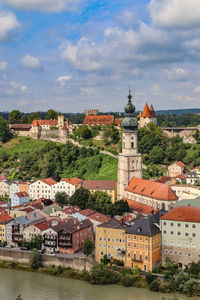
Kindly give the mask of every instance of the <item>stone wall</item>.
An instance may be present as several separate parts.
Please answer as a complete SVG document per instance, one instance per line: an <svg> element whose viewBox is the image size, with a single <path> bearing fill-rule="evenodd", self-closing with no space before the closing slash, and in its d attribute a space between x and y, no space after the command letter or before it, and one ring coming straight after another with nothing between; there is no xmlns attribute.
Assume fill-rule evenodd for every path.
<svg viewBox="0 0 200 300"><path fill-rule="evenodd" d="M94 264L94 260L92 258L88 258L84 256L76 255L51 256L46 255L42 253L42 265L47 267L53 265L57 266L61 266L65 268L69 267L80 271L85 270L90 271L90 270ZM18 249L17 249L0 248L0 260L5 261L16 261L22 263L29 263L29 260L31 252L29 251L22 251Z"/></svg>

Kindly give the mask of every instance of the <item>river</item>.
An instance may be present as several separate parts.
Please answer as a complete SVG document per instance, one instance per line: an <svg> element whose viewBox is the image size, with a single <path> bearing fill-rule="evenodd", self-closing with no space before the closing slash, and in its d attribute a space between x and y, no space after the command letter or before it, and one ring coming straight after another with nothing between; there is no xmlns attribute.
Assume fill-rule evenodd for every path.
<svg viewBox="0 0 200 300"><path fill-rule="evenodd" d="M163 296L166 300L174 298L172 296L159 293L155 293L145 289L134 288L130 288L114 285L101 286L95 285L90 285L89 283L77 280L61 278L35 273L6 269L0 269L0 300L15 300L20 293L24 300L137 300L163 300ZM179 300L185 300L186 298L180 295Z"/></svg>

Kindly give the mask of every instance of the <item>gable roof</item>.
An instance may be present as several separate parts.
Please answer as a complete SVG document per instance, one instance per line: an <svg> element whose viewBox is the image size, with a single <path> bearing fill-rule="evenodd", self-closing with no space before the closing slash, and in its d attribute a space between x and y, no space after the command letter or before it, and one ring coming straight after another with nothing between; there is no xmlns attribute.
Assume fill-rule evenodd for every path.
<svg viewBox="0 0 200 300"><path fill-rule="evenodd" d="M175 193L172 189L170 185L148 180L133 177L130 182L128 186L125 190L129 192L130 192L158 200L164 200L169 201L178 200L178 198Z"/></svg>
<svg viewBox="0 0 200 300"><path fill-rule="evenodd" d="M183 162L179 161L176 161L175 164L179 165L181 167L186 167L186 166Z"/></svg>
<svg viewBox="0 0 200 300"><path fill-rule="evenodd" d="M64 181L68 183L76 186L82 183L83 180L77 177L72 177L74 178L63 178L59 181Z"/></svg>
<svg viewBox="0 0 200 300"><path fill-rule="evenodd" d="M143 111L141 115L141 117L147 117L151 118L151 112L149 108L147 103L146 103Z"/></svg>
<svg viewBox="0 0 200 300"><path fill-rule="evenodd" d="M50 178L48 178L41 180L41 181L46 184L51 186L56 183L58 183L56 181Z"/></svg>
<svg viewBox="0 0 200 300"><path fill-rule="evenodd" d="M82 187L89 190L115 190L116 186L116 181L112 181L98 180L83 180Z"/></svg>
<svg viewBox="0 0 200 300"><path fill-rule="evenodd" d="M111 218L103 214L96 212L88 216L87 217L92 220L103 223L106 222L106 221L111 219Z"/></svg>
<svg viewBox="0 0 200 300"><path fill-rule="evenodd" d="M1 213L0 216L0 224L5 224L14 219L6 213Z"/></svg>
<svg viewBox="0 0 200 300"><path fill-rule="evenodd" d="M169 211L169 212L162 217L161 218L161 219L166 220L171 220L189 222L195 222L200 223L200 207L186 206L177 206Z"/></svg>
<svg viewBox="0 0 200 300"><path fill-rule="evenodd" d="M116 220L118 219L113 218L109 220L108 220L104 223L97 226L98 227L105 228L120 229L125 230L126 226L125 225L121 225L120 222L121 221Z"/></svg>
<svg viewBox="0 0 200 300"><path fill-rule="evenodd" d="M56 126L58 125L58 120L34 120L33 119L32 124L34 127L39 127L40 125L43 126L43 125Z"/></svg>
<svg viewBox="0 0 200 300"><path fill-rule="evenodd" d="M51 227L49 223L50 222L45 221L34 225L35 226L40 230L43 231Z"/></svg>
<svg viewBox="0 0 200 300"><path fill-rule="evenodd" d="M26 192L18 192L14 194L16 195L16 196L20 198L29 197L29 194Z"/></svg>
<svg viewBox="0 0 200 300"><path fill-rule="evenodd" d="M84 216L88 216L91 215L95 213L95 211L91 209L83 209L85 210L81 210L80 213L81 214L86 215Z"/></svg>
<svg viewBox="0 0 200 300"><path fill-rule="evenodd" d="M136 219L134 224L129 228L126 229L126 233L129 234L133 234L147 236L153 236L159 233L160 233L160 229L158 225L155 222L155 218L152 216L147 218L142 218Z"/></svg>
<svg viewBox="0 0 200 300"><path fill-rule="evenodd" d="M85 116L84 123L82 124L87 125L108 125L113 122L114 122L114 115L87 115L89 116Z"/></svg>
<svg viewBox="0 0 200 300"><path fill-rule="evenodd" d="M12 124L10 125L11 131L13 129L14 130L29 131L32 127L32 125L30 124Z"/></svg>

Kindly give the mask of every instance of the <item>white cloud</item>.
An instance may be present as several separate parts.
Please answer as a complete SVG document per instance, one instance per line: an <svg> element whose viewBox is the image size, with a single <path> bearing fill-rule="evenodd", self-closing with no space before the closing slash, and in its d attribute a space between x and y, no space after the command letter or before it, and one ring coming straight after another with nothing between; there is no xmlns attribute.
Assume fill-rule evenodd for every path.
<svg viewBox="0 0 200 300"><path fill-rule="evenodd" d="M200 25L200 4L199 0L151 0L149 5L149 9L153 23L157 25L169 28L182 28L195 27Z"/></svg>
<svg viewBox="0 0 200 300"><path fill-rule="evenodd" d="M183 81L187 80L188 76L188 74L186 70L184 68L180 67L178 68L173 68L169 70L166 70L167 75L169 80L176 81Z"/></svg>
<svg viewBox="0 0 200 300"><path fill-rule="evenodd" d="M41 67L40 60L39 62L38 58L31 56L28 54L21 59L21 64L26 68L34 71L38 71L42 69Z"/></svg>
<svg viewBox="0 0 200 300"><path fill-rule="evenodd" d="M197 86L194 90L193 92L196 94L200 93L200 86Z"/></svg>
<svg viewBox="0 0 200 300"><path fill-rule="evenodd" d="M71 79L72 76L70 74L69 76L65 75L63 76L61 76L56 79L56 83L57 81L62 88L66 83L67 81Z"/></svg>
<svg viewBox="0 0 200 300"><path fill-rule="evenodd" d="M160 92L160 86L158 84L154 84L151 88L150 90L154 93L156 93Z"/></svg>
<svg viewBox="0 0 200 300"><path fill-rule="evenodd" d="M76 9L76 7L78 3L84 1L82 0L56 0L58 1L52 0L0 0L0 3L4 3L13 7L16 9L31 11L51 12L60 12L64 10L68 10L70 11Z"/></svg>
<svg viewBox="0 0 200 300"><path fill-rule="evenodd" d="M6 71L8 63L6 62L8 61L0 61L0 71Z"/></svg>
<svg viewBox="0 0 200 300"><path fill-rule="evenodd" d="M8 12L0 11L0 41L4 41L10 38L14 32L19 26L20 28L20 24L15 15L10 12Z"/></svg>

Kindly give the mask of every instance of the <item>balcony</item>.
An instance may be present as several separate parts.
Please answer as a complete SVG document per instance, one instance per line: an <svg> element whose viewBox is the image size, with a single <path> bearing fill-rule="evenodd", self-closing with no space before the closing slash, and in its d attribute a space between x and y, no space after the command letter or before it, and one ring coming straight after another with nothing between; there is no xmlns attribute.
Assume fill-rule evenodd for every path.
<svg viewBox="0 0 200 300"><path fill-rule="evenodd" d="M57 238L57 236L44 236L44 240L46 240L55 241Z"/></svg>
<svg viewBox="0 0 200 300"><path fill-rule="evenodd" d="M143 263L143 260L138 259L134 258L132 260L133 262L142 263Z"/></svg>
<svg viewBox="0 0 200 300"><path fill-rule="evenodd" d="M44 246L47 247L53 247L53 248L57 247L56 243L52 244L46 243L45 241Z"/></svg>

